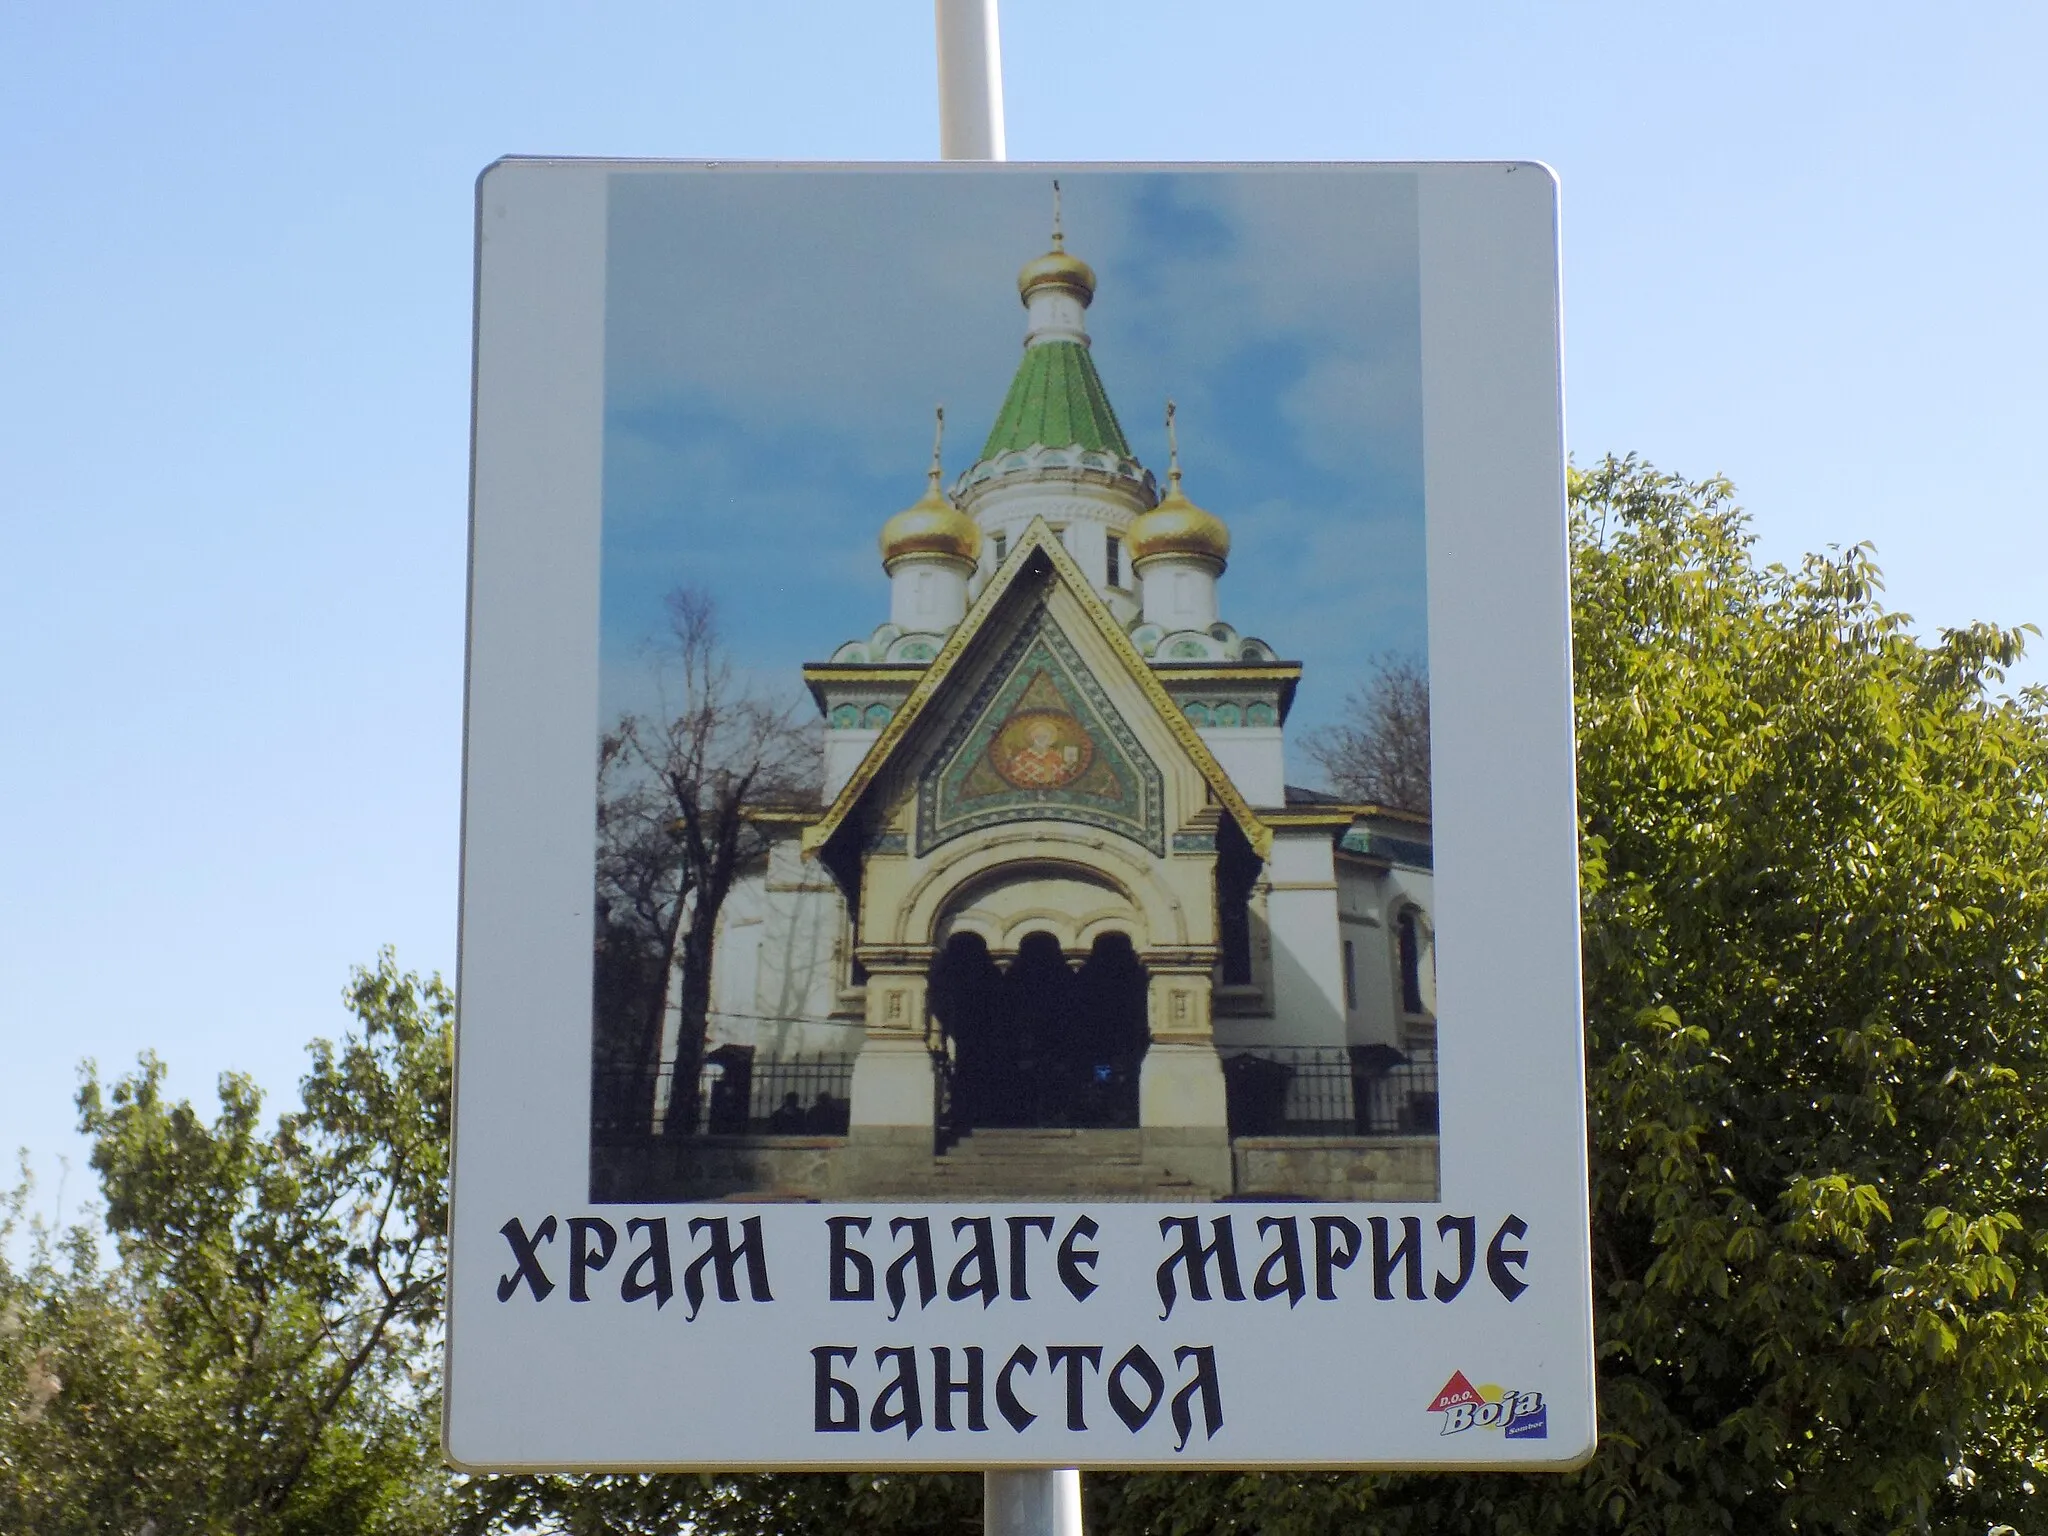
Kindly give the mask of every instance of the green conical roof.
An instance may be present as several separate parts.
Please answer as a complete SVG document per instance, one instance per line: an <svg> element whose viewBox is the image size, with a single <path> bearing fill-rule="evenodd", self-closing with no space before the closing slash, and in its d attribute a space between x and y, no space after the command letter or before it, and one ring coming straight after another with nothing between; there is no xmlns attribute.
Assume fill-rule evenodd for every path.
<svg viewBox="0 0 2048 1536"><path fill-rule="evenodd" d="M1090 450L1105 450L1127 459L1133 457L1087 347L1080 342L1044 341L1027 349L980 456L985 461L1007 452L1039 446L1060 448L1077 445Z"/></svg>

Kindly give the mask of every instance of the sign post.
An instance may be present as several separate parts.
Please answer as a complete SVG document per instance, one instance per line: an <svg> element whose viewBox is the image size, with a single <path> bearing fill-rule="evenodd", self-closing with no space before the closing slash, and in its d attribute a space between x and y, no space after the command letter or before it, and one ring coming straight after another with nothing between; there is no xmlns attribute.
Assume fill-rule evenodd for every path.
<svg viewBox="0 0 2048 1536"><path fill-rule="evenodd" d="M1553 179L1532 164L1024 167L990 162L911 167L506 160L481 177L465 811L445 1446L460 1466L495 1470L984 1469L994 1531L1078 1531L1077 1468L1569 1468L1592 1454L1594 1421ZM1430 725L1395 778L1370 779L1306 750L1382 685L1426 698ZM990 6L964 71L982 84L983 152L1001 152Z"/></svg>
<svg viewBox="0 0 2048 1536"><path fill-rule="evenodd" d="M999 161L1007 159L1002 86L998 0L935 0L941 159Z"/></svg>

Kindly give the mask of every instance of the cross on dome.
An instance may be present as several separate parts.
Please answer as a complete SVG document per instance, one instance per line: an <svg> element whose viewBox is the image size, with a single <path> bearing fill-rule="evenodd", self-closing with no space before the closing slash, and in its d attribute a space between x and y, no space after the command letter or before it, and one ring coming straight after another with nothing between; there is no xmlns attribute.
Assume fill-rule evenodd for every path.
<svg viewBox="0 0 2048 1536"><path fill-rule="evenodd" d="M1166 406L1165 423L1169 448L1169 488L1157 506L1136 519L1129 532L1132 560L1140 566L1155 557L1178 556L1213 564L1216 573L1221 574L1230 549L1229 531L1222 519L1194 504L1182 491L1182 472L1178 458L1176 404L1169 399Z"/></svg>
<svg viewBox="0 0 2048 1536"><path fill-rule="evenodd" d="M889 519L881 532L880 543L885 569L893 572L899 562L916 557L962 562L970 568L979 558L982 540L978 526L954 505L941 488L944 410L942 405L935 407L935 427L932 456L926 490L918 501Z"/></svg>

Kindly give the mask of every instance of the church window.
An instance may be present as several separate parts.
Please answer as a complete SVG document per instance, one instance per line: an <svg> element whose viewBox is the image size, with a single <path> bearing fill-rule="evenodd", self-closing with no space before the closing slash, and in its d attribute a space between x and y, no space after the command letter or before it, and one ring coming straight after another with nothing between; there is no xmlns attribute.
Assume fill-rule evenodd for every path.
<svg viewBox="0 0 2048 1536"><path fill-rule="evenodd" d="M1111 536L1106 539L1106 584L1111 587L1121 588L1124 584L1122 570L1122 542L1117 536Z"/></svg>
<svg viewBox="0 0 2048 1536"><path fill-rule="evenodd" d="M1226 986L1250 986L1255 984L1251 918L1252 893L1262 864L1236 832L1235 825L1227 820L1219 826L1216 886L1221 983Z"/></svg>
<svg viewBox="0 0 2048 1536"><path fill-rule="evenodd" d="M1421 941L1417 911L1413 907L1402 910L1397 922L1397 940L1403 1011L1408 1014L1415 1015L1425 1013L1421 982Z"/></svg>
<svg viewBox="0 0 2048 1536"><path fill-rule="evenodd" d="M1006 558L1007 552L1007 538L1005 534L998 533L993 536L992 544L994 565L1000 566Z"/></svg>
<svg viewBox="0 0 2048 1536"><path fill-rule="evenodd" d="M1356 1010L1357 1006L1355 959L1355 949L1353 941L1346 939L1342 945L1343 977L1344 1001L1347 1012Z"/></svg>

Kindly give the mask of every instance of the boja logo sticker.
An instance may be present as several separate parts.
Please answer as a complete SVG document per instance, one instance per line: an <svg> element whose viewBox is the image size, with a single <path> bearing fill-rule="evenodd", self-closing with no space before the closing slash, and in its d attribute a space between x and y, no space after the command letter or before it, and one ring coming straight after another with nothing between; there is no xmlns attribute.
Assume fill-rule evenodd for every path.
<svg viewBox="0 0 2048 1536"><path fill-rule="evenodd" d="M1456 1371L1426 1410L1443 1415L1442 1435L1452 1435L1476 1428L1502 1432L1505 1438L1547 1438L1547 1408L1541 1392L1521 1389L1505 1389L1492 1382L1475 1387L1461 1371Z"/></svg>

